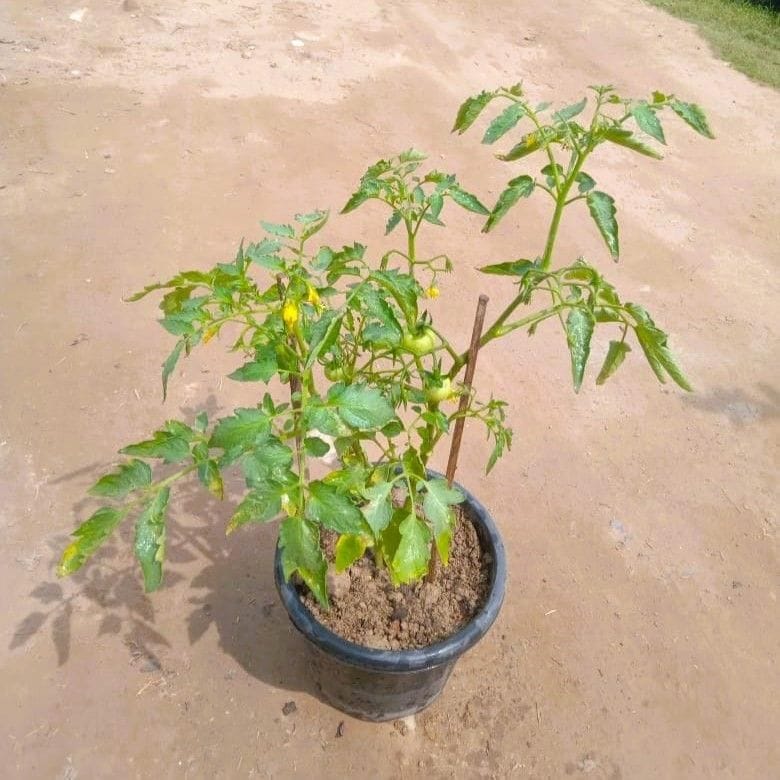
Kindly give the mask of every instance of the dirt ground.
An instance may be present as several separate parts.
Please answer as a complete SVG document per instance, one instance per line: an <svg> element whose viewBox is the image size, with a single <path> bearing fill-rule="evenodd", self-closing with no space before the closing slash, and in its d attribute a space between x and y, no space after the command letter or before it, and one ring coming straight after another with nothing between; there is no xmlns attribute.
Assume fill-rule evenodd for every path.
<svg viewBox="0 0 780 780"><path fill-rule="evenodd" d="M0 626L0 742L5 776L40 778L426 777L766 778L779 776L777 453L780 405L777 305L780 97L716 60L691 27L635 0L264 2L129 0L95 4L7 0L0 8L0 514L3 604ZM159 366L173 342L155 322L155 301L124 305L121 297L182 267L203 267L231 257L241 236L257 239L259 218L283 221L295 212L342 205L367 163L413 144L491 203L515 169L499 162L473 137L448 134L456 108L465 95L522 78L534 97L576 100L587 84L613 82L629 95L665 89L707 107L718 140L710 143L670 120L664 163L612 151L590 170L618 200L623 262L606 270L627 299L642 300L667 330L698 391L694 396L658 384L636 354L607 386L571 393L564 339L550 326L531 340L519 335L481 357L480 385L514 402L515 449L486 480L482 435L471 435L458 477L488 503L505 535L511 576L504 610L490 635L460 663L442 699L410 723L371 725L343 717L313 696L300 643L277 602L271 573L275 528L262 526L225 538L229 509L193 491L177 500L165 588L150 597L143 595L127 542L114 544L82 575L58 582L53 563L68 533L90 507L82 493L125 443L138 440L167 417L251 402L251 389L220 379L229 363L215 346L203 350L177 370L165 408L160 406ZM489 292L494 312L510 294L499 280L478 275L477 265L540 252L546 204L532 198L487 239L469 215L450 215L453 231L430 234L430 247L447 249L461 268L444 283L434 311L466 338L477 291ZM360 240L378 248L383 214L367 209L331 222L325 241ZM584 209L566 219L560 253L606 259Z"/></svg>

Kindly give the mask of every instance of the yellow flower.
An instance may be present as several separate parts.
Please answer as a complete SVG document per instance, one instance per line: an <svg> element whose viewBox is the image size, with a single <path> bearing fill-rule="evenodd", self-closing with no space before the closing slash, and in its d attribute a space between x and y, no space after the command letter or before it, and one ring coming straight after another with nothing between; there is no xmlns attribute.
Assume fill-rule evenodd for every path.
<svg viewBox="0 0 780 780"><path fill-rule="evenodd" d="M439 298L440 292L439 288L432 284L426 291L427 298L434 299Z"/></svg>
<svg viewBox="0 0 780 780"><path fill-rule="evenodd" d="M307 302L317 307L320 305L320 297L316 289L312 285L308 285L308 289Z"/></svg>
<svg viewBox="0 0 780 780"><path fill-rule="evenodd" d="M288 331L292 330L298 321L299 317L299 312L297 304L292 301L286 301L283 306L282 311L282 319Z"/></svg>

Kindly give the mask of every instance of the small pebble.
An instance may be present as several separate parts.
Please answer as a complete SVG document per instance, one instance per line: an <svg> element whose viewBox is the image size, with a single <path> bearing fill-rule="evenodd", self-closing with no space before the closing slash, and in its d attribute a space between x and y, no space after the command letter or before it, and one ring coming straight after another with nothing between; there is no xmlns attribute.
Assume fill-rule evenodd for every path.
<svg viewBox="0 0 780 780"><path fill-rule="evenodd" d="M283 715L287 716L292 714L297 711L297 706L295 701L287 701L283 706L282 711Z"/></svg>

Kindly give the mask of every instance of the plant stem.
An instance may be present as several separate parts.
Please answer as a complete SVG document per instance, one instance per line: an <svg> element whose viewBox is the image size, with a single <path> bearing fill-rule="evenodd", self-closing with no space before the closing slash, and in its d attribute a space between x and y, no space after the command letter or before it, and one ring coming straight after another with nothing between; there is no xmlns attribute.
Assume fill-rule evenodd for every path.
<svg viewBox="0 0 780 780"><path fill-rule="evenodd" d="M540 265L542 270L547 270L550 266L563 212L567 204L567 196L589 153L589 149L581 153L576 154L576 161L568 174L562 182L556 182L555 208L548 232ZM484 346L494 339L504 335L507 331L503 329L504 324L523 301L523 293L520 293L511 301L487 330L480 340L480 347ZM454 360L453 365L449 373L450 378L454 378L467 362L467 353L463 353ZM512 324L512 329L531 323L537 315L531 317ZM553 167L556 172L557 179L557 168Z"/></svg>

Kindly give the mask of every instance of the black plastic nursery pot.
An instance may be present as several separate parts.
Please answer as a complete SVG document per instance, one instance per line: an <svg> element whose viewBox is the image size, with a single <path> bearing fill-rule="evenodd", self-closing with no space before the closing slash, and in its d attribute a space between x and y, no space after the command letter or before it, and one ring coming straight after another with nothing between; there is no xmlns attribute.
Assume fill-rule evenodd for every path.
<svg viewBox="0 0 780 780"><path fill-rule="evenodd" d="M275 581L282 601L294 626L305 638L314 682L323 699L344 712L364 720L385 721L404 717L423 710L439 696L459 658L481 640L496 619L504 598L506 574L506 561L504 548L493 518L485 508L469 491L456 484L465 496L464 508L473 523L483 550L490 558L489 588L485 603L466 625L445 640L422 648L395 651L368 648L343 639L318 622L302 602L294 584L284 582L280 552L277 548L275 563Z"/></svg>

